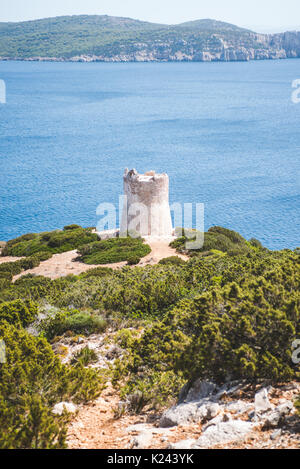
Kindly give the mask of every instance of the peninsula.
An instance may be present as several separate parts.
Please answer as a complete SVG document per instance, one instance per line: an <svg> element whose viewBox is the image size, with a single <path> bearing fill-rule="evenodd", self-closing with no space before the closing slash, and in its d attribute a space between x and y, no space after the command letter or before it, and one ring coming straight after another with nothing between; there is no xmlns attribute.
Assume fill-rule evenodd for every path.
<svg viewBox="0 0 300 469"><path fill-rule="evenodd" d="M156 24L122 17L80 15L59 17L13 23L0 23L0 60L53 61L92 62L147 62L192 61L199 62L222 61L240 61L295 58L300 58L300 32L294 31L275 34L261 34L227 23L209 19L198 20L175 25Z"/></svg>

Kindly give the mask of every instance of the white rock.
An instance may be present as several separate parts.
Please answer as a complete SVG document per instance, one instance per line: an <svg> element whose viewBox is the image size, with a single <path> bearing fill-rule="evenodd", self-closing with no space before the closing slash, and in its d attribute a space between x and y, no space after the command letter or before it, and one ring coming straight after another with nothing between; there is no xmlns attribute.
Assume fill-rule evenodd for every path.
<svg viewBox="0 0 300 469"><path fill-rule="evenodd" d="M240 400L236 401L234 401L227 404L226 405L226 410L231 411L229 412L234 412L238 414L242 414L251 411L254 407L254 405L250 403Z"/></svg>
<svg viewBox="0 0 300 469"><path fill-rule="evenodd" d="M266 412L267 412L273 409L273 407L269 400L268 393L268 389L264 388L255 394L255 412L256 414L260 414Z"/></svg>
<svg viewBox="0 0 300 469"><path fill-rule="evenodd" d="M195 444L196 444L197 440L189 439L185 440L183 440L176 443L171 443L168 448L169 449L181 450L186 449L192 449Z"/></svg>
<svg viewBox="0 0 300 469"><path fill-rule="evenodd" d="M264 428L275 428L279 425L281 418L281 413L275 410L267 413L263 415L262 421L261 419Z"/></svg>
<svg viewBox="0 0 300 469"><path fill-rule="evenodd" d="M169 409L164 413L160 420L160 427L166 428L181 425L185 425L189 423L193 423L204 422L213 418L217 416L220 412L221 408L219 404L209 401L203 400L198 402L193 402L180 404Z"/></svg>
<svg viewBox="0 0 300 469"><path fill-rule="evenodd" d="M282 430L280 429L275 431L274 431L270 437L270 439L274 441L274 440L278 439L281 435L282 434Z"/></svg>
<svg viewBox="0 0 300 469"><path fill-rule="evenodd" d="M52 412L53 413L57 415L61 415L64 413L62 412L74 413L77 411L77 407L75 404L66 402L62 402L57 404L53 407Z"/></svg>
<svg viewBox="0 0 300 469"><path fill-rule="evenodd" d="M281 404L272 411L266 413L261 416L261 422L265 428L276 428L287 415L291 414L294 410L294 406L292 402L291 401L287 401L283 404Z"/></svg>
<svg viewBox="0 0 300 469"><path fill-rule="evenodd" d="M207 404L206 407L206 419L209 420L213 419L214 418L220 413L221 409L220 405L217 403L213 403L211 404Z"/></svg>
<svg viewBox="0 0 300 469"><path fill-rule="evenodd" d="M147 431L143 431L138 435L133 438L132 439L130 443L130 447L133 448L139 449L143 449L147 448L151 444L152 438L152 432Z"/></svg>
<svg viewBox="0 0 300 469"><path fill-rule="evenodd" d="M160 427L166 428L175 426L180 425L184 425L191 422L195 421L196 416L199 410L199 405L196 403L188 403L184 404L180 404L169 409L163 414L160 420ZM202 419L199 416L198 419Z"/></svg>
<svg viewBox="0 0 300 469"><path fill-rule="evenodd" d="M217 416L202 427L203 431L205 431L208 427L216 425L222 422L227 422L233 419L231 415L226 413L222 413Z"/></svg>
<svg viewBox="0 0 300 469"><path fill-rule="evenodd" d="M294 411L294 407L293 402L289 401L287 401L277 406L275 410L279 412L281 416L285 416L290 414Z"/></svg>
<svg viewBox="0 0 300 469"><path fill-rule="evenodd" d="M230 420L232 421L220 423L216 425L208 427L197 441L193 447L194 448L204 449L205 448L210 448L217 445L223 444L227 444L232 442L241 441L245 439L252 431L254 429L254 425L252 423L239 420Z"/></svg>
<svg viewBox="0 0 300 469"><path fill-rule="evenodd" d="M185 399L186 402L197 401L199 401L210 396L214 393L217 388L216 384L213 383L208 381L204 381L200 379L199 378L189 390Z"/></svg>

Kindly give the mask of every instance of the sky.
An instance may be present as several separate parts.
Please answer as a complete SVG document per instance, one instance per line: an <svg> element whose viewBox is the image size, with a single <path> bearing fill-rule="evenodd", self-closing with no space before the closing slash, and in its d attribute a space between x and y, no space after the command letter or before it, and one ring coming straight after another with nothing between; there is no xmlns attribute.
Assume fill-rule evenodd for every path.
<svg viewBox="0 0 300 469"><path fill-rule="evenodd" d="M92 14L122 16L148 21L169 24L175 24L191 20L209 18L225 21L261 32L270 33L296 29L300 30L300 0L169 0L0 0L0 21L20 21L66 15Z"/></svg>

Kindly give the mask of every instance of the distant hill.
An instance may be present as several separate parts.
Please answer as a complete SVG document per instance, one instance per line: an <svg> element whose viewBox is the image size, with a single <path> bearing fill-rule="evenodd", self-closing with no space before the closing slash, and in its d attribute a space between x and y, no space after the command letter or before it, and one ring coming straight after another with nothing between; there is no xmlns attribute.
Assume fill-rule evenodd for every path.
<svg viewBox="0 0 300 469"><path fill-rule="evenodd" d="M19 60L96 61L114 61L118 62L139 61L241 61L295 57L300 57L300 32L291 32L269 35L260 34L231 24L209 19L186 22L178 25L168 25L151 23L127 18L104 16L69 16L14 23L0 23L0 58L6 60L15 59Z"/></svg>

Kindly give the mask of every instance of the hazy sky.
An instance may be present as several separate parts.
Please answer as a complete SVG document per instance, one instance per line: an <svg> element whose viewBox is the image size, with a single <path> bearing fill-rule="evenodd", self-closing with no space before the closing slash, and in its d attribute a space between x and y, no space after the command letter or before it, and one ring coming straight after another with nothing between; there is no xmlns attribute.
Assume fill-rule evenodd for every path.
<svg viewBox="0 0 300 469"><path fill-rule="evenodd" d="M300 0L175 0L0 0L0 21L16 21L65 15L92 14L122 16L162 23L174 24L194 19L209 18L225 21L256 30L260 32L273 32L291 29L300 29Z"/></svg>

